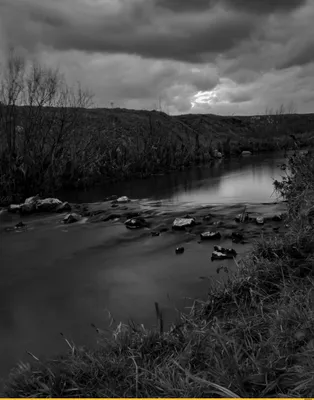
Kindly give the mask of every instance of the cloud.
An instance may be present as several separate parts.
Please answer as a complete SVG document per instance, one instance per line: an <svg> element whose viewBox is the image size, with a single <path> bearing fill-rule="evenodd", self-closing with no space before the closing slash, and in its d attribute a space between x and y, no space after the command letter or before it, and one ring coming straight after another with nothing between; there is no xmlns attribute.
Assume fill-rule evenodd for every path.
<svg viewBox="0 0 314 400"><path fill-rule="evenodd" d="M102 0L0 0L0 55L2 59L6 49L11 45L15 46L30 58L35 58L49 66L59 66L69 82L73 83L78 80L95 92L97 105L107 106L112 102L121 107L150 108L158 106L160 101L165 109L174 114L182 112L261 113L267 106L277 108L292 98L297 103L299 112L314 109L313 89L314 33L314 0Z"/></svg>
<svg viewBox="0 0 314 400"><path fill-rule="evenodd" d="M6 17L3 20L7 34L7 40L19 44L32 50L37 46L47 46L59 51L76 50L87 52L100 52L137 54L145 57L169 59L194 62L199 62L210 60L213 55L230 49L245 39L254 31L258 17L213 7L207 13L199 14L197 10L187 14L181 13L168 13L154 9L154 3L150 0L139 2L132 0L116 3L121 5L111 8L110 2L97 2L93 3L80 0L73 6L73 0L46 2L34 0L2 0L1 7L2 14ZM9 23L13 19L17 20L18 24ZM137 8L143 11L136 14Z"/></svg>
<svg viewBox="0 0 314 400"><path fill-rule="evenodd" d="M163 107L176 112L178 106L182 110L182 104L189 103L188 111L191 106L190 99L200 90L206 91L214 89L219 82L217 67L206 65L192 65L180 62L159 60L144 59L140 56L123 54L113 55L99 53L92 55L87 53L83 54L79 51L65 52L49 51L41 52L38 61L60 69L64 74L67 82L74 84L78 81L82 82L87 88L92 88L95 95L96 104L109 106L112 101L116 106L124 107L149 108L158 108L161 101Z"/></svg>
<svg viewBox="0 0 314 400"><path fill-rule="evenodd" d="M168 9L175 12L203 11L211 8L216 5L222 5L230 9L245 11L249 13L263 13L270 14L268 13L289 12L306 4L306 0L288 0L284 1L280 0L192 0L156 0L155 4L160 7Z"/></svg>
<svg viewBox="0 0 314 400"><path fill-rule="evenodd" d="M234 9L239 10L244 10L250 13L264 13L268 14L273 13L284 13L292 11L305 5L307 0L245 0L214 0L214 1L223 3L227 6Z"/></svg>

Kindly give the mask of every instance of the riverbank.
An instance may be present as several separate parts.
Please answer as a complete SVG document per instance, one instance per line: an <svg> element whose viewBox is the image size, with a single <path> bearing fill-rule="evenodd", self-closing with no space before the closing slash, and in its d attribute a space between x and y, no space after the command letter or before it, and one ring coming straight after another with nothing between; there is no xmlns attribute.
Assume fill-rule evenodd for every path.
<svg viewBox="0 0 314 400"><path fill-rule="evenodd" d="M282 115L242 117L235 117L211 115L193 115L171 116L161 112L118 109L68 109L65 116L63 108L35 107L17 107L12 108L3 108L3 113L13 113L18 124L13 130L10 121L0 134L0 140L2 151L0 155L0 190L1 194L0 203L11 202L18 202L34 193L39 193L43 196L50 196L63 189L87 189L100 185L136 178L145 178L158 174L162 174L212 162L219 153L229 157L240 155L242 151L250 151L256 154L268 151L286 150L295 146L294 140L297 140L299 146L311 146L313 142L314 119L312 115ZM60 120L66 121L60 125Z"/></svg>
<svg viewBox="0 0 314 400"><path fill-rule="evenodd" d="M313 228L311 211L313 202L313 157L298 156L291 161L294 179L278 187L287 197L287 220L279 222L279 234L273 231L274 225L267 227L267 223L266 207L283 207L283 204L264 205L263 213L266 217L264 228L268 233L259 238L253 249L238 264L238 271L221 286L209 288L208 300L196 302L188 315L181 315L181 321L168 331L164 332L162 311L156 306L159 327L158 331L150 331L139 325L126 326L122 325L114 326L112 338L99 331L100 346L96 350L79 348L69 342L69 354L50 361L36 361L31 365L22 365L12 372L5 389L5 396L14 397L109 397L271 397L276 396L311 397L314 391L313 358L313 336L314 332L313 303ZM216 229L218 220L223 223L219 228L228 236L228 229L240 231L244 226L253 238L261 235L261 227L250 221L239 223L226 218L226 212L217 205L199 210L192 210L192 215L201 225L194 225L191 232L177 232L182 236L197 233L207 225ZM88 213L87 218L94 218L94 222L113 217L112 213L138 212L138 205L130 203L113 208L110 201L104 210L104 204L95 204L83 212ZM176 216L183 216L182 211L163 217L156 211L152 213L147 203L146 210L141 206L142 213L155 231L166 229ZM239 211L243 212L243 205L230 207L228 215L236 216ZM143 234L152 234L144 228ZM169 234L178 235L171 230Z"/></svg>
<svg viewBox="0 0 314 400"><path fill-rule="evenodd" d="M96 350L79 348L69 342L69 353L54 360L18 366L7 381L4 395L10 397L219 397L311 397L314 391L313 344L314 325L313 308L313 222L311 213L313 201L313 157L309 156L298 157L291 160L294 179L279 187L288 199L288 215L284 234L270 233L268 237L260 237L253 249L239 264L237 273L220 287L209 288L208 300L196 302L188 315L182 315L180 322L164 333L162 312L155 306L159 323L159 331L150 331L141 326L133 324L129 326L120 325L113 327L113 334L110 338L99 331L100 346ZM87 216L97 220L110 212L106 210L102 213ZM192 215L199 217L206 211L213 212L212 208ZM95 213L101 205L95 205L92 210L84 211ZM216 208L216 216L223 217ZM146 220L150 216L146 211ZM240 211L235 207L234 213Z"/></svg>

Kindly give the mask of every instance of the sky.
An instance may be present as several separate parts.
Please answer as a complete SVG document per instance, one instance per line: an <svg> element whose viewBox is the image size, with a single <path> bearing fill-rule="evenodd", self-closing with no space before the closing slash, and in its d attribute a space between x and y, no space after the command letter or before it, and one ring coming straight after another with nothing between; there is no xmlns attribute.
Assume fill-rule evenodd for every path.
<svg viewBox="0 0 314 400"><path fill-rule="evenodd" d="M283 105L287 112L309 113L314 111L314 0L0 0L0 56L2 62L12 47L31 60L36 60L48 67L58 68L70 85L80 82L82 86L94 93L95 107L118 107L136 109L161 110L173 115L189 113L211 113L223 115L260 115L271 109L275 111Z"/></svg>

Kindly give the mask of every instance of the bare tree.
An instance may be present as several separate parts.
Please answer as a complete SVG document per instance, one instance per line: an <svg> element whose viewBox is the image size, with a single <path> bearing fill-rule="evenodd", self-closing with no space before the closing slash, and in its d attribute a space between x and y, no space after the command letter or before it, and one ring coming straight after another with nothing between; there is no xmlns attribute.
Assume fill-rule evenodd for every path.
<svg viewBox="0 0 314 400"><path fill-rule="evenodd" d="M83 134L79 135L74 131L80 126L80 121L84 114L83 109L92 106L92 95L81 88L80 84L73 88L68 86L60 72L43 66L37 63L30 64L13 50L11 50L6 63L0 72L0 169L1 176L0 187L1 191L15 192L21 190L20 186L29 187L35 186L40 188L45 182L48 187L54 187L56 178L60 173L69 156L69 151L72 145L78 150L86 140Z"/></svg>

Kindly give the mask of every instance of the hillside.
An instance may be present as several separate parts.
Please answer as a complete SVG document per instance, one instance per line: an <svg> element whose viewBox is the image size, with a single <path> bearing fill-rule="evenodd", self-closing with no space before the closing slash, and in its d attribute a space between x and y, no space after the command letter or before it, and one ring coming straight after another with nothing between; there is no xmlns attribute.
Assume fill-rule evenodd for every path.
<svg viewBox="0 0 314 400"><path fill-rule="evenodd" d="M225 140L230 137L231 140L239 141L251 138L265 138L265 134L278 137L287 136L290 134L300 134L312 132L314 137L314 114L301 114L249 116L222 116L211 114L189 114L177 116L170 116L162 112L152 111L120 109L97 109L85 110L86 124L95 129L106 132L113 130L119 131L122 134L134 136L141 134L147 134L152 129L160 134L165 135L171 134L172 139L181 141L190 138L195 139L196 135L199 134L200 143L206 143L211 140L218 141Z"/></svg>
<svg viewBox="0 0 314 400"><path fill-rule="evenodd" d="M103 109L35 107L26 106L22 107L13 106L7 107L1 105L0 110L0 192L11 199L30 195L34 193L53 194L55 190L67 187L86 188L109 181L114 181L137 177L143 178L156 173L162 173L212 161L217 149L227 157L240 154L244 150L255 152L279 150L295 147L295 143L291 136L295 136L300 147L314 144L314 114L297 114L266 116L236 116L200 115L194 114L175 116L170 116L162 112L119 109Z"/></svg>

